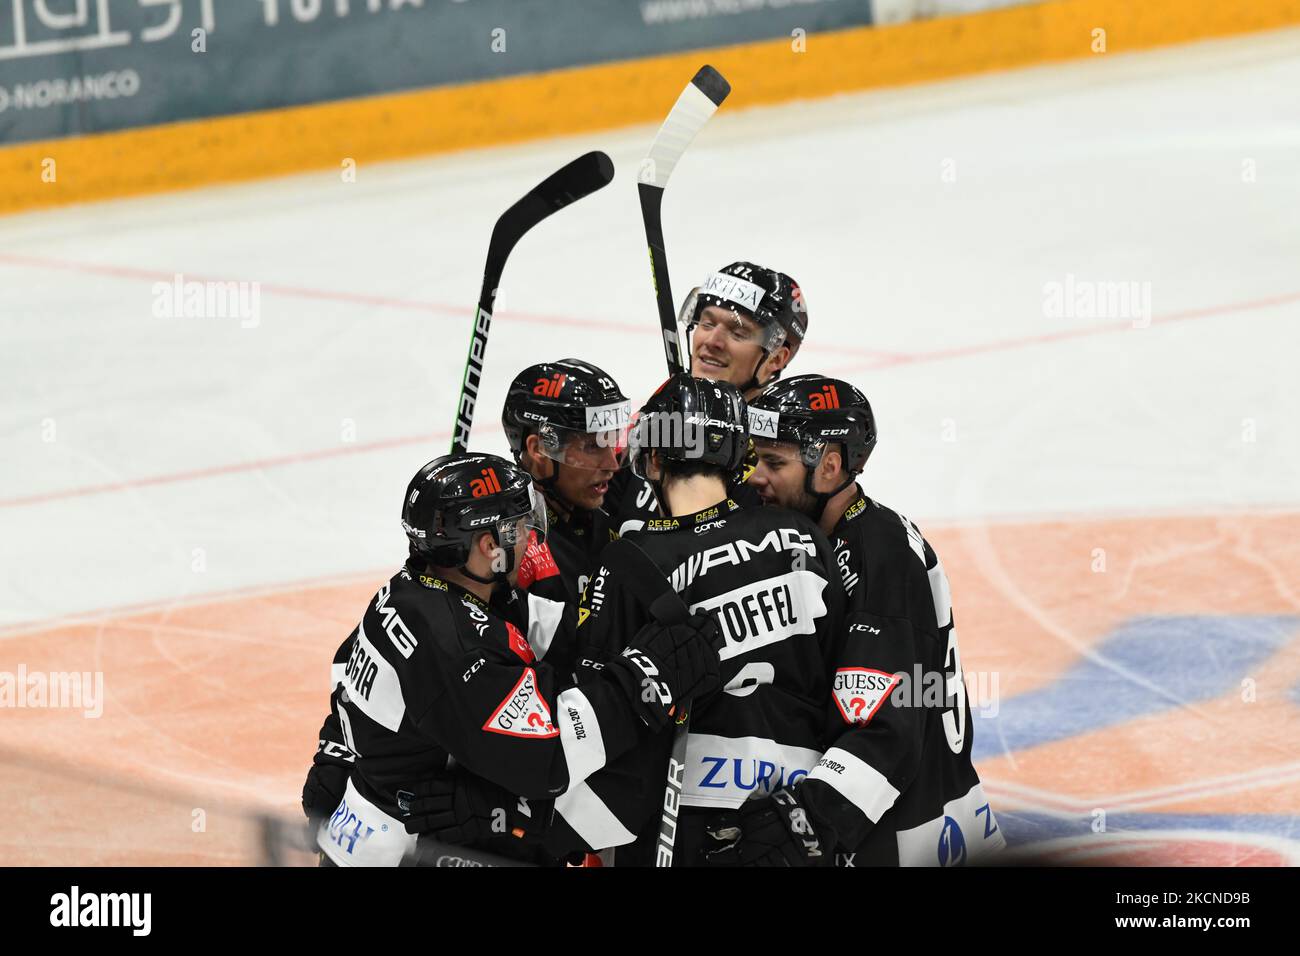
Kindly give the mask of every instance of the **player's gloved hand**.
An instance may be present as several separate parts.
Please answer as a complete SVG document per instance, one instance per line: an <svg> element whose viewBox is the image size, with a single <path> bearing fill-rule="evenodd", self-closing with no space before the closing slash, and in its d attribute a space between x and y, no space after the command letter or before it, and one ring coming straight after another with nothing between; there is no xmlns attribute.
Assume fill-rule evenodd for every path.
<svg viewBox="0 0 1300 956"><path fill-rule="evenodd" d="M543 834L549 804L533 803L517 796L487 779L463 772L455 772L416 784L406 799L405 827L408 833L420 834L445 843L468 845L496 838L515 838L526 841L539 839Z"/></svg>
<svg viewBox="0 0 1300 956"><path fill-rule="evenodd" d="M824 831L819 833L793 791L781 788L766 798L746 800L740 809L717 815L706 824L706 837L702 855L704 864L710 866L779 866L802 867L833 866L834 835Z"/></svg>
<svg viewBox="0 0 1300 956"><path fill-rule="evenodd" d="M313 763L308 773L302 792L302 804L304 812L310 821L333 815L343 797L350 772L350 767L329 763Z"/></svg>
<svg viewBox="0 0 1300 956"><path fill-rule="evenodd" d="M708 614L695 613L678 623L664 624L654 621L644 626L633 638L621 655L606 663L606 670L618 681L635 705L638 713L653 729L666 726L677 703L707 695L719 686L719 659L715 644L718 634L717 625Z"/></svg>

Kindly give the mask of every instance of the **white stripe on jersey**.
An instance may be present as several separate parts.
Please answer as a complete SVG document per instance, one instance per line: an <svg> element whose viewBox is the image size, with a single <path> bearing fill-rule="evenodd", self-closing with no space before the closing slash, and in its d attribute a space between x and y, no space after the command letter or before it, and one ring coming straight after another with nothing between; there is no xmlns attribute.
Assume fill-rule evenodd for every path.
<svg viewBox="0 0 1300 956"><path fill-rule="evenodd" d="M942 565L936 554L936 564L927 571L934 605L937 625L940 629L948 626L952 619L952 610L950 586Z"/></svg>
<svg viewBox="0 0 1300 956"><path fill-rule="evenodd" d="M605 765L607 757L595 711L587 698L576 686L558 694L553 720L559 727L561 740L569 775L569 788L573 787Z"/></svg>
<svg viewBox="0 0 1300 956"><path fill-rule="evenodd" d="M863 812L873 823L877 822L899 797L900 791L893 787L884 775L848 751L837 747L832 747L821 758L817 765L808 775L808 779L818 779L829 785Z"/></svg>
<svg viewBox="0 0 1300 956"><path fill-rule="evenodd" d="M560 625L565 607L563 603L550 600L530 593L527 597L528 627L527 639L537 659L541 660L548 650Z"/></svg>
<svg viewBox="0 0 1300 956"><path fill-rule="evenodd" d="M718 653L722 661L784 640L792 636L815 634L818 620L827 613L822 593L829 582L811 570L796 570L751 583L691 605L690 612L707 611L713 615L726 644Z"/></svg>
<svg viewBox="0 0 1300 956"><path fill-rule="evenodd" d="M414 852L418 835L407 833L403 824L360 795L350 778L346 783L344 795L332 816L321 823L316 836L317 845L333 862L342 867L385 866L397 867L407 854Z"/></svg>
<svg viewBox="0 0 1300 956"><path fill-rule="evenodd" d="M931 820L916 827L896 833L900 866L950 866L986 862L988 858L1005 849L1006 841L994 817L981 783L976 783L966 794L944 804L943 812Z"/></svg>
<svg viewBox="0 0 1300 956"><path fill-rule="evenodd" d="M685 806L721 807L734 810L752 796L767 794L783 786L791 787L810 772L818 758L818 751L791 745L782 745L771 739L759 737L726 737L688 732L681 804Z"/></svg>
<svg viewBox="0 0 1300 956"><path fill-rule="evenodd" d="M585 781L569 788L566 792L555 799L554 806L556 812L588 845L597 850L628 844L635 840L635 836L622 825L614 814Z"/></svg>
<svg viewBox="0 0 1300 956"><path fill-rule="evenodd" d="M352 673L345 674L343 682L347 695L347 705L354 706L372 720L394 733L398 731L406 709L399 678L393 666L386 661L366 636L363 625L359 624L347 667Z"/></svg>

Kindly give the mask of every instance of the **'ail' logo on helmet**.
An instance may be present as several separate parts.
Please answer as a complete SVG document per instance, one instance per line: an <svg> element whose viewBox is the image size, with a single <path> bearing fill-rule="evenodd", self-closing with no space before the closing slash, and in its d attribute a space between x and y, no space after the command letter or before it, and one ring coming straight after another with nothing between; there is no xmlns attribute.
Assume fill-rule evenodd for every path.
<svg viewBox="0 0 1300 956"><path fill-rule="evenodd" d="M809 406L811 410L829 410L841 408L836 386L828 384L823 386L820 391L812 393L809 397Z"/></svg>
<svg viewBox="0 0 1300 956"><path fill-rule="evenodd" d="M482 478L473 479L470 483L471 495L476 498L483 497L502 491L500 482L493 468L486 468L481 471Z"/></svg>
<svg viewBox="0 0 1300 956"><path fill-rule="evenodd" d="M547 398L558 398L567 378L567 374L556 374L548 378L538 379L532 393Z"/></svg>

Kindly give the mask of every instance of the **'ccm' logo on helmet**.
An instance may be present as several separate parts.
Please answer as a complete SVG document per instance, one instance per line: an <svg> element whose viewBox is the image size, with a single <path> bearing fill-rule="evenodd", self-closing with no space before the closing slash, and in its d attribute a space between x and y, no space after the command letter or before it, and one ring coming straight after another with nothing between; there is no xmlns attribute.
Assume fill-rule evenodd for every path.
<svg viewBox="0 0 1300 956"><path fill-rule="evenodd" d="M836 386L828 384L823 386L820 392L815 392L809 396L809 406L811 410L826 410L837 409L841 407Z"/></svg>
<svg viewBox="0 0 1300 956"><path fill-rule="evenodd" d="M542 378L538 380L533 390L533 394L548 398L558 398L567 378L566 374L554 374L550 379Z"/></svg>
<svg viewBox="0 0 1300 956"><path fill-rule="evenodd" d="M481 471L483 478L470 480L471 496L477 498L500 492L502 488L493 468L486 468Z"/></svg>

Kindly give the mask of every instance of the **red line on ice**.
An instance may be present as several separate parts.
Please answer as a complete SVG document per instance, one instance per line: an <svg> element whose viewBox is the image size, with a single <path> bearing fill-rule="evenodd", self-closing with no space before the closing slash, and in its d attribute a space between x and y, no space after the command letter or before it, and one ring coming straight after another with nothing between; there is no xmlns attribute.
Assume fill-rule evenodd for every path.
<svg viewBox="0 0 1300 956"><path fill-rule="evenodd" d="M472 309L465 306L334 290L318 289L260 281L260 290L266 294L431 313L468 321ZM88 263L0 252L0 263L126 279L140 279L156 282L171 282L177 273L123 266ZM657 335L657 326L610 319L585 319L574 316L548 315L511 310L501 311L494 316L508 321L551 326L566 326L642 336ZM897 353L846 344L833 346L808 343L807 349L888 359L898 357ZM187 272L182 274L189 281L223 283L241 280L208 276Z"/></svg>

